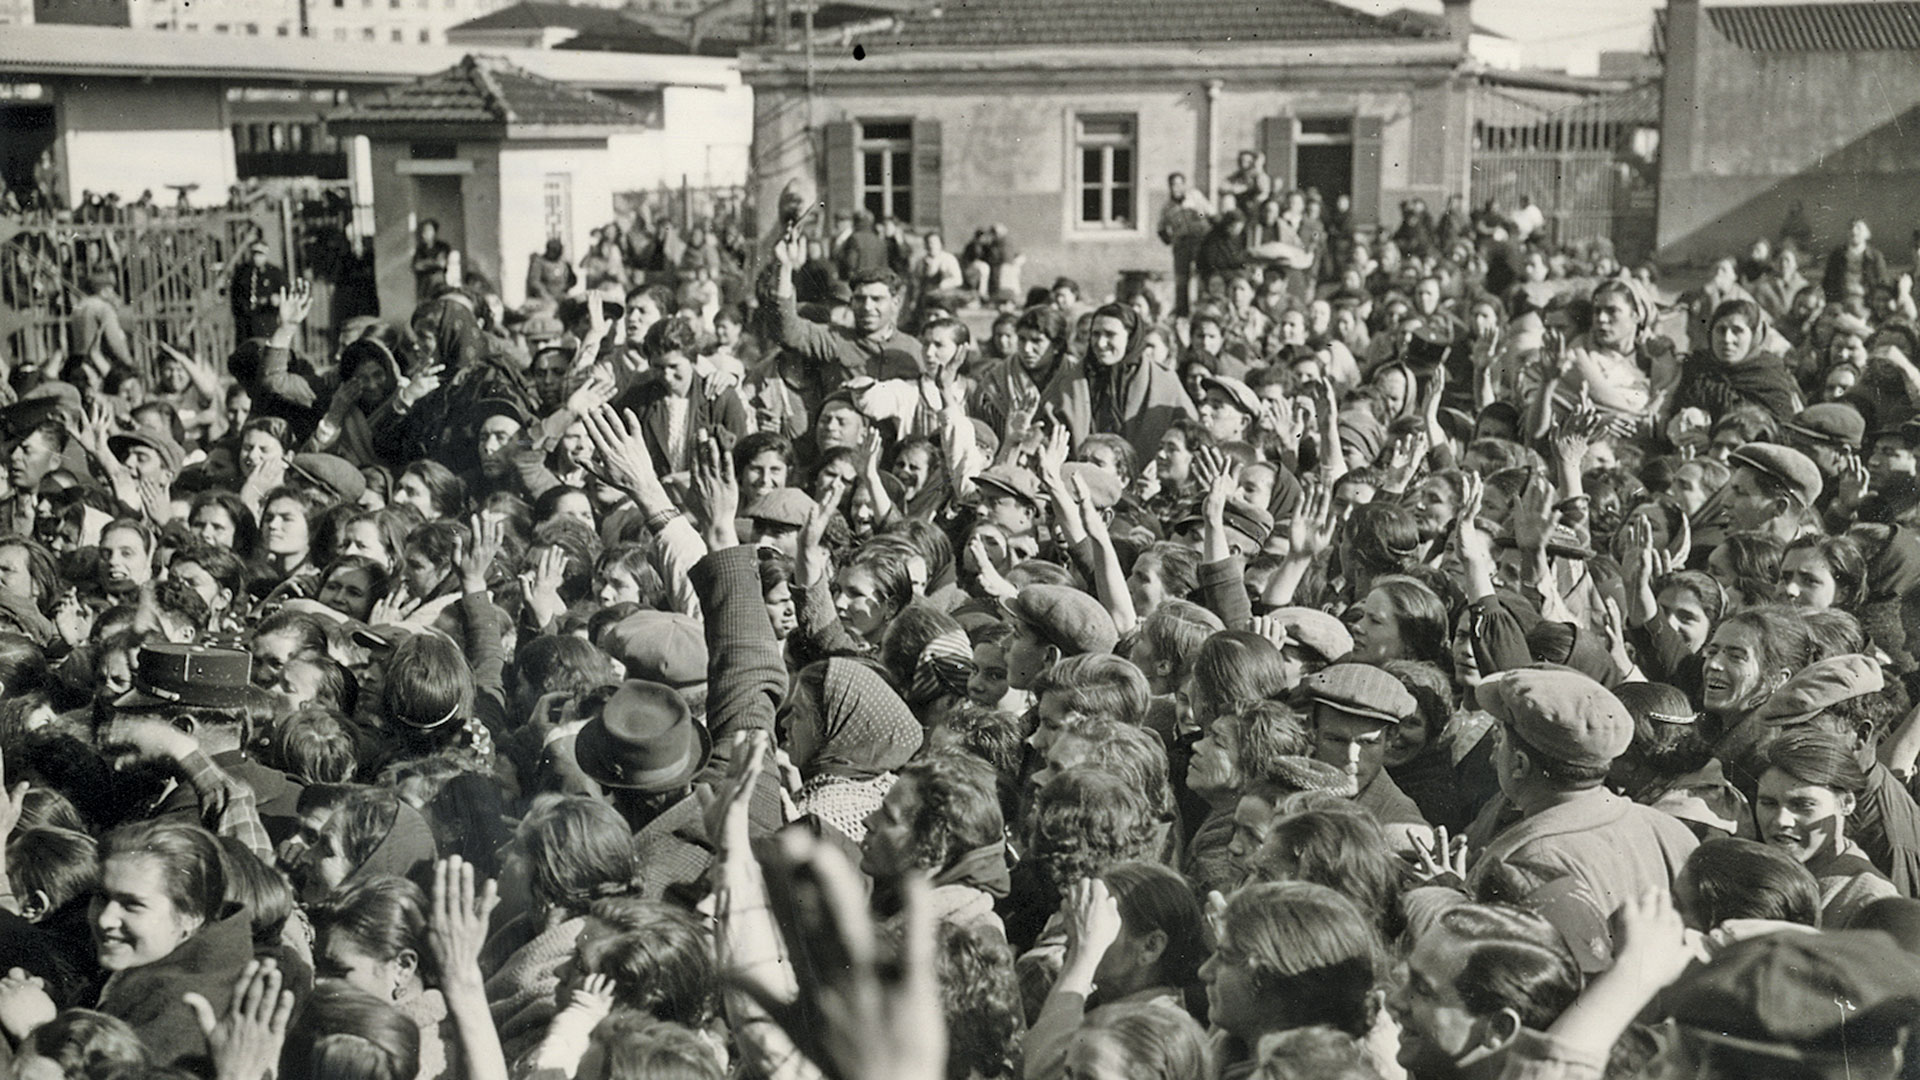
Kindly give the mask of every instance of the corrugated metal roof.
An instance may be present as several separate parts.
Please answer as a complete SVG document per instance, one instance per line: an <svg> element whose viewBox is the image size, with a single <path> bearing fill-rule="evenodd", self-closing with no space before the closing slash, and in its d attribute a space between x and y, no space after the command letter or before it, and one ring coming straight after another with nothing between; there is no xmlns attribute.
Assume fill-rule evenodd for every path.
<svg viewBox="0 0 1920 1080"><path fill-rule="evenodd" d="M1740 49L1761 52L1832 52L1920 50L1920 3L1913 0L1871 0L1867 2L1819 3L1755 6L1716 6L1705 8L1711 29ZM1652 39L1656 56L1665 54L1669 28L1667 10L1656 10Z"/></svg>
<svg viewBox="0 0 1920 1080"><path fill-rule="evenodd" d="M533 127L620 127L641 125L644 121L637 113L618 102L532 74L496 56L466 56L459 65L394 88L330 114L329 120L366 124L397 123L498 124Z"/></svg>
<svg viewBox="0 0 1920 1080"><path fill-rule="evenodd" d="M1399 26L1328 0L1077 0L956 0L931 5L924 13L905 15L899 29L862 36L867 45L884 47L887 39L900 48L1158 44L1239 42L1244 43L1400 39L1424 39L1432 36L1419 29Z"/></svg>

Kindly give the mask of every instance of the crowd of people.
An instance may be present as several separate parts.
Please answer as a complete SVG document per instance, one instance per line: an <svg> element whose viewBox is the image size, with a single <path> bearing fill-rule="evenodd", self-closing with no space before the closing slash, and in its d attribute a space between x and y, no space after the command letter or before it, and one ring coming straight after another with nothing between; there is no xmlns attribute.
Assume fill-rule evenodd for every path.
<svg viewBox="0 0 1920 1080"><path fill-rule="evenodd" d="M1729 259L1674 304L1604 250L1554 250L1540 213L1407 206L1393 231L1362 230L1306 192L1276 192L1253 156L1204 199L1175 177L1163 231L1183 271L1172 299L1138 287L1092 303L1067 279L1013 304L1021 260L992 228L956 257L933 237L899 245L855 214L812 237L798 200L756 247L712 259L710 236L612 273L625 242L603 234L587 266L554 247L532 257L525 309L470 274L450 284L427 234L416 309L343 327L335 356L298 355L313 293L253 262L231 356L171 352L148 378L88 324L65 364L10 367L0 522L0 1047L17 1077L113 1078L1085 1080L1902 1077L1920 1004L1920 707L1920 343L1910 290L1858 223L1809 282L1796 246Z"/></svg>

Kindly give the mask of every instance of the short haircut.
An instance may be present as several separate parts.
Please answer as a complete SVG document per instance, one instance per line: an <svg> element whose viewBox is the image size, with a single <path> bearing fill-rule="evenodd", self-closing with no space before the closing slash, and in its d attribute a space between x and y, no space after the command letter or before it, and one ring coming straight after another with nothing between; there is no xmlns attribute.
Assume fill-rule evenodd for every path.
<svg viewBox="0 0 1920 1080"><path fill-rule="evenodd" d="M1675 885L1675 902L1700 931L1710 930L1732 919L1762 919L1817 927L1823 907L1819 883L1804 865L1785 852L1765 844L1749 840L1728 838L1704 842L1686 859Z"/></svg>
<svg viewBox="0 0 1920 1080"><path fill-rule="evenodd" d="M1032 688L1036 701L1051 693L1061 695L1066 709L1090 719L1107 719L1136 726L1144 723L1151 698L1151 691L1143 674L1130 661L1108 654L1084 654L1063 659L1041 674Z"/></svg>
<svg viewBox="0 0 1920 1080"><path fill-rule="evenodd" d="M1571 1005L1583 987L1580 966L1554 926L1543 917L1519 908L1500 904L1468 903L1454 906L1439 916L1434 928L1446 930L1468 954L1456 977L1454 988L1469 1011L1477 1017L1491 1017L1507 1009L1513 1010L1526 1028L1544 1031Z"/></svg>

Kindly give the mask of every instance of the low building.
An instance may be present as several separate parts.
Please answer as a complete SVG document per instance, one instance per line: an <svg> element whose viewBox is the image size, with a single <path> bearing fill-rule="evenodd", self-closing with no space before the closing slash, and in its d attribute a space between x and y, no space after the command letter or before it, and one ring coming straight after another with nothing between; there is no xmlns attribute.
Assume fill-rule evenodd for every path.
<svg viewBox="0 0 1920 1080"><path fill-rule="evenodd" d="M1000 3L933 6L812 40L762 47L743 54L743 77L755 91L754 174L759 206L771 206L789 179L819 191L831 212L859 207L942 233L957 250L977 228L1000 222L1034 269L1104 285L1115 268L1164 269L1169 255L1155 234L1171 172L1184 172L1204 192L1221 188L1242 150L1261 150L1278 185L1317 188L1328 202L1350 195L1356 223L1397 222L1397 203L1418 196L1434 207L1469 188L1474 99L1484 66L1466 54L1472 24L1467 2L1449 2L1442 30L1370 16L1328 0L1191 0L1175 7L1153 0L1006 0Z"/></svg>
<svg viewBox="0 0 1920 1080"><path fill-rule="evenodd" d="M560 239L570 253L585 251L591 230L612 217L615 176L607 150L610 136L644 123L640 114L619 102L543 78L492 56L466 56L459 64L332 113L327 120L334 131L368 140L373 214L386 225L375 232L375 274L383 311L403 312L416 301L412 264L415 227L424 220L437 221L440 238L461 254L463 268L495 280L510 307L523 303L526 260L550 239Z"/></svg>
<svg viewBox="0 0 1920 1080"><path fill-rule="evenodd" d="M1913 0L1713 7L1696 0L1671 0L1656 32L1656 51L1664 54L1658 244L1664 262L1698 262L1747 249L1755 238L1789 236L1821 248L1841 241L1852 218L1865 218L1887 251L1904 250L1920 212L1920 7Z"/></svg>

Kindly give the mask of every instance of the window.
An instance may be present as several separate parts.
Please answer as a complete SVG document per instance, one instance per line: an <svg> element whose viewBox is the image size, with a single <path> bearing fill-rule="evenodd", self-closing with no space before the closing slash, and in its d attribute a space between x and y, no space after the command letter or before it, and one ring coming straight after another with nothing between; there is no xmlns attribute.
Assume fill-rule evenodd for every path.
<svg viewBox="0 0 1920 1080"><path fill-rule="evenodd" d="M390 38L393 43L402 43L404 40L404 34L403 29L395 28L390 31Z"/></svg>
<svg viewBox="0 0 1920 1080"><path fill-rule="evenodd" d="M259 25L256 23L247 23L244 28L245 32L248 36L259 36Z"/></svg>
<svg viewBox="0 0 1920 1080"><path fill-rule="evenodd" d="M891 217L910 222L913 217L912 188L912 125L910 121L861 121L859 125L859 156L861 168L861 204L878 219Z"/></svg>
<svg viewBox="0 0 1920 1080"><path fill-rule="evenodd" d="M348 40L348 32L346 28L342 27L338 27L333 29L333 39L338 42L344 42Z"/></svg>
<svg viewBox="0 0 1920 1080"><path fill-rule="evenodd" d="M377 33L376 28L369 26L362 29L362 38L366 41L373 41L377 40Z"/></svg>
<svg viewBox="0 0 1920 1080"><path fill-rule="evenodd" d="M419 42L425 44L431 42L431 31L426 28L422 28L418 34Z"/></svg>
<svg viewBox="0 0 1920 1080"><path fill-rule="evenodd" d="M1083 116L1076 120L1079 205L1077 223L1081 228L1132 230L1136 221L1136 126L1133 117Z"/></svg>
<svg viewBox="0 0 1920 1080"><path fill-rule="evenodd" d="M286 24L281 24L276 27L276 36L282 37L286 37L290 36L290 27Z"/></svg>
<svg viewBox="0 0 1920 1080"><path fill-rule="evenodd" d="M546 237L550 239L565 239L571 236L571 173L549 173L544 176L543 187L543 217Z"/></svg>

